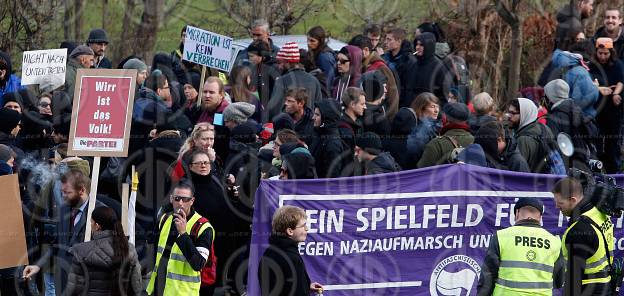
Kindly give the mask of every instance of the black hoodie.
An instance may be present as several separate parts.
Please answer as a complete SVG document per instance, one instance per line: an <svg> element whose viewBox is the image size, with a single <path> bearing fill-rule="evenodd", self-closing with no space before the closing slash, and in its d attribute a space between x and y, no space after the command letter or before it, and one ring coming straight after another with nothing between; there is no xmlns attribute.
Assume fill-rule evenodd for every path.
<svg viewBox="0 0 624 296"><path fill-rule="evenodd" d="M435 49L436 43L435 36L430 33L423 33L417 37L416 42L420 42L424 48L422 56L416 55L416 59L410 64L406 79L406 83L402 85L405 90L401 93L400 102L400 107L409 107L417 95L423 92L430 92L436 95L440 101L440 108L446 104L446 98L450 90L453 79L452 73L446 67L443 62L435 56Z"/></svg>
<svg viewBox="0 0 624 296"><path fill-rule="evenodd" d="M320 127L315 127L315 135L309 144L310 150L315 159L316 168L318 176L322 178L330 178L340 176L343 169L348 162L353 160L350 148L341 138L337 126L340 119L340 106L333 100L325 99L316 103L316 107L320 110L322 123Z"/></svg>

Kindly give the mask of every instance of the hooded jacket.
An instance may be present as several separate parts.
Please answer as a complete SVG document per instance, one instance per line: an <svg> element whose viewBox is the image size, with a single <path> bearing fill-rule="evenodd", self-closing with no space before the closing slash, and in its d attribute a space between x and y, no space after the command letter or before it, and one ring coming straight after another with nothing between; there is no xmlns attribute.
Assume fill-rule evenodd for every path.
<svg viewBox="0 0 624 296"><path fill-rule="evenodd" d="M350 62L349 73L337 73L337 75L333 82L332 92L332 96L337 102L342 102L342 96L344 91L349 87L353 87L357 86L361 76L362 62L362 50L356 46L346 45L341 52L346 48Z"/></svg>
<svg viewBox="0 0 624 296"><path fill-rule="evenodd" d="M366 170L365 174L368 175L387 173L393 172L397 172L401 170L401 168L396 162L389 152L383 152L378 155L372 160L368 162L366 166Z"/></svg>
<svg viewBox="0 0 624 296"><path fill-rule="evenodd" d="M399 110L392 123L391 136L384 139L382 139L384 146L384 150L389 152L396 161L399 166L405 170L415 168L418 158L413 158L410 153L407 153L407 142L408 136L415 127L417 122L416 115L410 108L406 108L404 107Z"/></svg>
<svg viewBox="0 0 624 296"><path fill-rule="evenodd" d="M386 79L386 88L387 92L383 104L385 108L386 114L389 120L393 120L399 108L399 94L398 85L396 80L392 71L386 64L386 63L376 52L372 51L368 58L363 62L363 66L365 69L365 73L376 71L379 71Z"/></svg>
<svg viewBox="0 0 624 296"><path fill-rule="evenodd" d="M16 92L24 87L21 86L21 81L13 72L12 65L9 54L0 50L0 59L6 63L7 68L4 80L0 80L0 103L3 107L4 103L1 99L5 93Z"/></svg>
<svg viewBox="0 0 624 296"><path fill-rule="evenodd" d="M314 128L315 132L315 136L311 138L310 151L315 159L316 169L318 176L322 178L328 178L339 177L347 161L353 159L349 148L346 143L342 141L337 126L340 119L340 107L333 100L322 100L316 104L321 114L321 126Z"/></svg>
<svg viewBox="0 0 624 296"><path fill-rule="evenodd" d="M294 123L294 130L302 140L307 141L314 135L314 129L313 112L309 107L304 107L304 114L302 118L298 121Z"/></svg>
<svg viewBox="0 0 624 296"><path fill-rule="evenodd" d="M582 110L585 115L592 118L596 117L597 112L594 106L598 99L599 93L598 88L593 84L591 76L586 68L586 66L582 64L582 56L558 49L553 53L552 62L554 69L567 69L563 79L567 82L570 88L570 91L569 95Z"/></svg>
<svg viewBox="0 0 624 296"><path fill-rule="evenodd" d="M548 151L543 151L542 144L538 139L545 137L550 137L552 140L552 134L548 128L537 121L537 108L531 100L524 98L519 98L520 110L520 123L515 135L520 153L526 160L532 173L546 173L545 171L544 160L547 156Z"/></svg>
<svg viewBox="0 0 624 296"><path fill-rule="evenodd" d="M430 33L424 33L419 35L416 41L420 41L424 48L422 56L416 55L416 59L410 63L406 81L402 85L402 91L400 99L400 107L409 107L417 95L423 92L430 92L436 95L440 100L440 106L443 107L446 103L446 98L451 86L453 77L442 61L435 56L435 49L436 43L435 36Z"/></svg>
<svg viewBox="0 0 624 296"><path fill-rule="evenodd" d="M391 128L391 124L388 117L383 104L377 105L366 103L366 108L364 111L363 120L363 124L364 132L369 131L373 132L383 138L390 134Z"/></svg>

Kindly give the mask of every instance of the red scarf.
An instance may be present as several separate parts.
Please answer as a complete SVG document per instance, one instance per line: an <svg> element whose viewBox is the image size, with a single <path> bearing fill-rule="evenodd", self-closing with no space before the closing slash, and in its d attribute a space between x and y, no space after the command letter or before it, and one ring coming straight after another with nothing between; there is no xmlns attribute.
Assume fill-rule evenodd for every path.
<svg viewBox="0 0 624 296"><path fill-rule="evenodd" d="M447 122L443 121L443 126L440 132L440 135L444 135L447 131L454 129L461 129L465 130L469 132L471 131L469 125L465 122L459 123Z"/></svg>

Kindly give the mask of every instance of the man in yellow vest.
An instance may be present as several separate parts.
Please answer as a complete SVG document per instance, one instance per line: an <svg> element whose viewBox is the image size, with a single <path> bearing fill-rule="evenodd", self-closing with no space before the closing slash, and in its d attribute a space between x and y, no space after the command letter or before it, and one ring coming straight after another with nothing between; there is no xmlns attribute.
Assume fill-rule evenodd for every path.
<svg viewBox="0 0 624 296"><path fill-rule="evenodd" d="M170 201L173 207L173 214L166 214L162 217L159 225L160 229L155 265L147 289L148 295L199 295L201 284L201 269L206 264L214 237L214 230L208 221L202 224L197 234L197 238L193 238L189 235L194 224L202 218L192 207L195 200L193 187L187 180L182 180L173 190L170 196Z"/></svg>
<svg viewBox="0 0 624 296"><path fill-rule="evenodd" d="M543 205L541 201L535 198L520 198L514 206L515 225L498 231L491 237L489 247L483 264L478 286L478 296L492 295L552 295L552 288L559 288L563 285L564 263L561 253L561 244L560 239L541 227L540 223L543 212Z"/></svg>
<svg viewBox="0 0 624 296"><path fill-rule="evenodd" d="M582 183L575 178L567 177L557 182L554 187L553 192L557 206L565 216L570 217L570 225L566 230L562 239L562 248L563 254L567 261L564 295L611 295L611 285L610 266L613 261L614 239L613 226L609 216L598 210L591 202L589 197L584 197Z"/></svg>

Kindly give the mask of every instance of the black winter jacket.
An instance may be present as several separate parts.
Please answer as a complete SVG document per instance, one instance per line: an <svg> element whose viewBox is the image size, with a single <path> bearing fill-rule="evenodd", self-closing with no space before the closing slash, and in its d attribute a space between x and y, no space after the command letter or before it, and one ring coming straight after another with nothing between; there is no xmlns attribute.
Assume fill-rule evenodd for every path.
<svg viewBox="0 0 624 296"><path fill-rule="evenodd" d="M258 279L260 283L261 295L265 296L272 295L309 296L311 281L306 270L303 260L298 251L298 243L291 239L282 235L272 235L269 239L269 247L265 251L260 260L258 271Z"/></svg>

